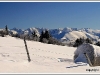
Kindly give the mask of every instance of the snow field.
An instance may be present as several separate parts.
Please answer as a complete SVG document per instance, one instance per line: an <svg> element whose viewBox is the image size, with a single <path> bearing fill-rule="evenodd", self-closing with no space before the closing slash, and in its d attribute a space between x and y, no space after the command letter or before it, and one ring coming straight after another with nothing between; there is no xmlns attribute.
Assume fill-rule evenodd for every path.
<svg viewBox="0 0 100 75"><path fill-rule="evenodd" d="M47 44L42 43L33 41L26 41L27 43L28 48L31 60L31 62L28 62L28 60L25 48L24 41L20 39L15 39L17 38L6 36L8 37L0 37L0 68L1 66L0 71L0 73L90 73L90 72L85 70L88 69L94 69L91 67L89 67L89 65L85 63L74 63L73 61L74 51L77 49L73 47L62 46ZM100 71L97 71L96 73L98 73L100 72ZM93 67L96 68L100 68L100 67ZM91 72L93 73L95 72Z"/></svg>

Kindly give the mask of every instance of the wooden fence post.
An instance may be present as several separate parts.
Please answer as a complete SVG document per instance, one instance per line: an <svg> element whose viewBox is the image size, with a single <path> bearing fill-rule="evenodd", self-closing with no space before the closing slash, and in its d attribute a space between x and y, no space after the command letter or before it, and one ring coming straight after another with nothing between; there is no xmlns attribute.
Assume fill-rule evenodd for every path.
<svg viewBox="0 0 100 75"><path fill-rule="evenodd" d="M24 42L27 54L28 59L29 63L31 61L29 53L27 46L27 44L24 36Z"/></svg>
<svg viewBox="0 0 100 75"><path fill-rule="evenodd" d="M93 66L87 54L85 52L84 54L86 57L88 62L91 67Z"/></svg>

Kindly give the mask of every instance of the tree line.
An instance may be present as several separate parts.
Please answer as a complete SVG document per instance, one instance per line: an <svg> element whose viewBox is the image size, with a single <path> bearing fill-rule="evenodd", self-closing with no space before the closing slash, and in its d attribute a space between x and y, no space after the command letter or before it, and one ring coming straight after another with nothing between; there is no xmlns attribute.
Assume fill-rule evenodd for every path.
<svg viewBox="0 0 100 75"><path fill-rule="evenodd" d="M95 45L100 46L100 41L98 41L95 43L93 43L93 40L89 38L83 39L85 38L78 38L80 39L76 39L74 45L73 43L73 47L77 47L84 43L94 44Z"/></svg>

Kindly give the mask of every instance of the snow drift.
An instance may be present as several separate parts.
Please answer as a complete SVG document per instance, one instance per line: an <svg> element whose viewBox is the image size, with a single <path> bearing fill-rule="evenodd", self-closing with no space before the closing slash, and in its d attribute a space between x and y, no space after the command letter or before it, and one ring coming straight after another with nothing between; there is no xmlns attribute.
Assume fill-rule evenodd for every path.
<svg viewBox="0 0 100 75"><path fill-rule="evenodd" d="M74 53L74 62L82 62L87 63L87 60L84 54L85 52L87 54L93 66L100 66L100 47L98 46L97 46L90 44L85 44L87 43L83 44L77 48L75 52Z"/></svg>

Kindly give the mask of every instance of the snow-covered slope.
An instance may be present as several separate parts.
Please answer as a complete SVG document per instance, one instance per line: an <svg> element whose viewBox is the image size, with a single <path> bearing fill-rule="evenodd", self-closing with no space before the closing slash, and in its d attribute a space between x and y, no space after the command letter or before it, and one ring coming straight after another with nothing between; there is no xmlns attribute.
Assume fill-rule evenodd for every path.
<svg viewBox="0 0 100 75"><path fill-rule="evenodd" d="M71 31L73 32L66 33L63 38L61 38L62 41L66 39L72 42L73 42L78 38L87 38L87 37L83 32L77 31Z"/></svg>
<svg viewBox="0 0 100 75"><path fill-rule="evenodd" d="M31 41L26 41L28 46L29 54L30 54L31 62L28 62L27 54L24 46L24 41L20 39L15 39L17 38L6 36L8 37L0 37L0 68L1 66L0 71L0 73L67 73L65 74L72 73L91 73L87 70L90 69L100 69L100 67L89 67L89 65L85 63L74 63L73 60L74 52L76 49L76 48L64 46L53 45L49 44L44 44L39 42ZM100 73L100 71L92 71L92 73Z"/></svg>

